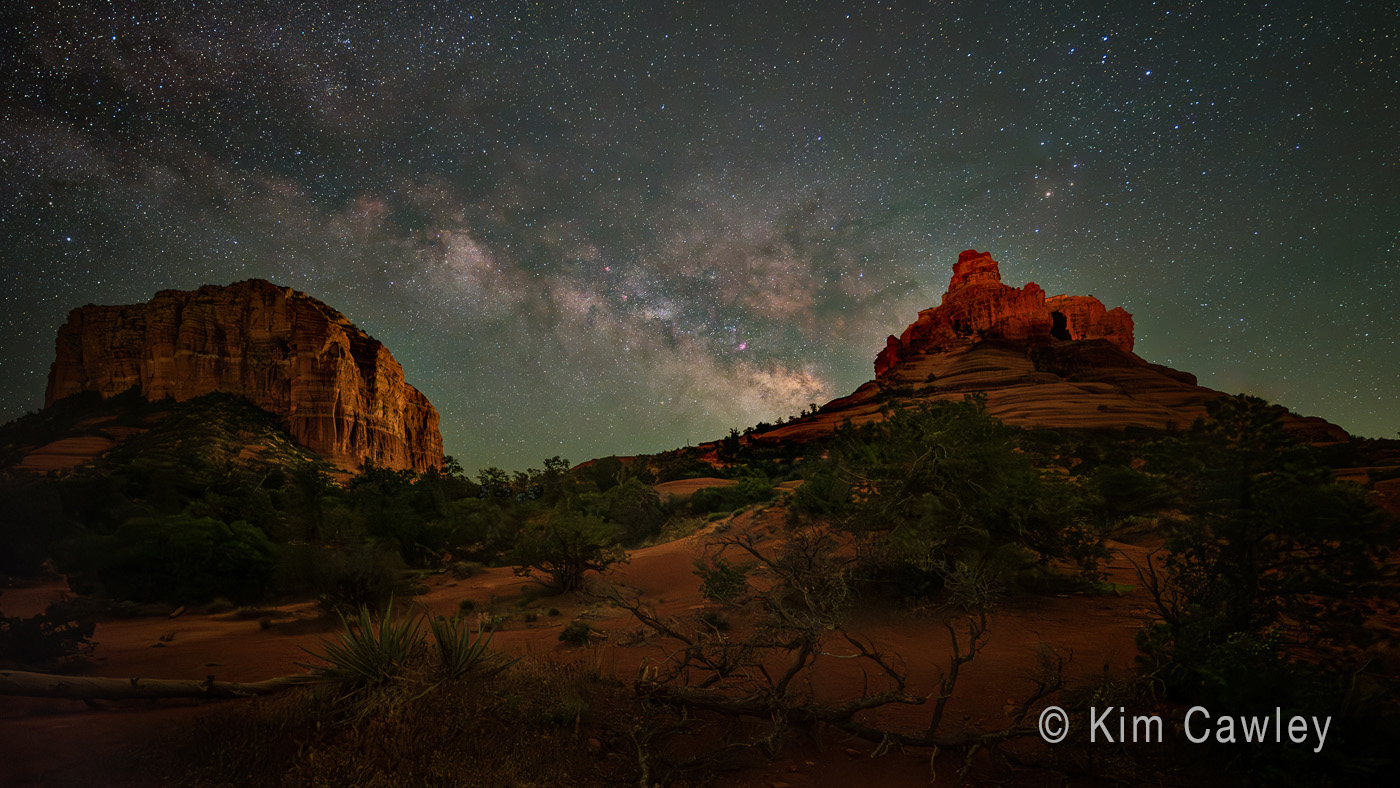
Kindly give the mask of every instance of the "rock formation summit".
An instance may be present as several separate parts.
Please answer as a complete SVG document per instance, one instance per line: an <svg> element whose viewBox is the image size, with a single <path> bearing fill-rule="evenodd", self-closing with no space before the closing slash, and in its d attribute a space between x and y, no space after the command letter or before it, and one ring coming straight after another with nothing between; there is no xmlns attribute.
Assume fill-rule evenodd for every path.
<svg viewBox="0 0 1400 788"><path fill-rule="evenodd" d="M831 432L847 419L857 423L881 418L881 406L925 400L960 399L970 393L985 393L988 412L1011 424L1049 428L1184 429L1207 412L1207 404L1226 394L1198 385L1194 375L1145 361L1134 353L1133 317L1121 307L1108 309L1094 296L1047 295L1033 282L1017 288L1002 283L998 264L989 254L970 249L960 254L940 306L924 310L898 337L890 336L874 362L875 379L807 416L755 436L760 440L808 440ZM1316 441L1348 440L1347 432L1321 418L1284 415L1285 427L1304 439Z"/></svg>
<svg viewBox="0 0 1400 788"><path fill-rule="evenodd" d="M1037 342L1102 339L1130 354L1133 349L1133 317L1119 306L1110 311L1095 297L1060 295L1047 298L1043 289L1033 281L1018 289L1002 283L997 262L989 254L967 249L961 253L954 267L952 279L939 307L922 311L900 337L889 336L885 349L875 359L876 378L887 375L904 361L922 354L949 350L981 340L998 339L1019 342Z"/></svg>
<svg viewBox="0 0 1400 788"><path fill-rule="evenodd" d="M161 290L146 304L119 306L86 306L73 310L57 335L57 357L50 370L45 407L79 392L94 391L106 399L136 387L146 399L183 401L217 391L241 396L280 417L293 439L345 469L353 470L367 460L390 468L423 470L443 464L443 445L437 412L423 394L405 381L403 369L386 348L331 307L305 294L257 278L226 286L204 286L195 291Z"/></svg>

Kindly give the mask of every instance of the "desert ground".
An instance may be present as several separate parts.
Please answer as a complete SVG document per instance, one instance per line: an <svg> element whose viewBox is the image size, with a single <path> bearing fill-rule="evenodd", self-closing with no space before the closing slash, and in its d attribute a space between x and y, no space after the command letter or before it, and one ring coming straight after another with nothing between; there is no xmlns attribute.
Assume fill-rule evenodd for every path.
<svg viewBox="0 0 1400 788"><path fill-rule="evenodd" d="M430 614L453 615L470 599L476 613L509 615L491 646L506 653L564 662L585 661L629 685L643 662L664 658L664 644L643 637L631 614L595 595L608 587L651 606L663 617L692 615L706 605L691 567L720 531L749 533L758 541L781 538L783 510L770 505L717 521L682 539L634 550L629 561L590 583L591 593L541 597L534 581L514 575L510 567L491 568L462 580L439 574L408 604ZM1084 686L1131 671L1135 655L1134 636L1146 612L1147 596L1135 587L1134 561L1141 563L1151 545L1112 540L1105 575L1120 591L1101 595L1018 594L1006 598L990 617L990 640L977 659L965 667L948 712L963 724L987 728L1005 726L1008 708L1031 686L1025 677L1042 642L1074 656L1065 673L1072 684ZM227 705L259 701L126 701L104 702L0 698L0 784L15 786L120 786L172 784L162 749L192 722ZM268 609L262 622L230 613L211 614L193 609L178 615L102 621L93 637L98 643L86 675L251 681L301 673L323 637L334 637L341 626L307 601ZM872 744L833 733L823 741L800 740L788 745L774 759L750 758L714 780L716 785L751 786L931 785L929 752L893 750L872 758ZM850 630L907 661L911 692L932 694L951 645L941 617L924 611L879 605L854 609ZM11 616L33 616L67 591L61 579L0 594L0 611ZM818 698L857 697L866 678L857 670L826 669L811 678L810 691ZM870 719L884 726L918 728L926 707L902 706L875 711ZM589 646L561 644L559 630L578 619L597 631ZM952 761L932 784L953 784L957 763ZM665 493L686 495L705 483L691 481ZM520 612L538 610L538 618L526 624Z"/></svg>

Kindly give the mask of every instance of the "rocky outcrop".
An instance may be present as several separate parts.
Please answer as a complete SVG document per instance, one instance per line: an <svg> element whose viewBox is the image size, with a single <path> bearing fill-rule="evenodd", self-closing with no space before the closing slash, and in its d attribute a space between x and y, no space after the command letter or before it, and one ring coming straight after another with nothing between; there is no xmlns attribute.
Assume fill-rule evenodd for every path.
<svg viewBox="0 0 1400 788"><path fill-rule="evenodd" d="M344 315L304 293L256 279L225 286L206 286L192 292L165 290L145 304L122 306L86 306L72 311L57 335L57 357L51 368L45 405L86 390L110 397L136 387L147 400L173 399L183 401L216 391L238 395L281 417L289 434L298 442L344 468L355 469L366 460L391 468L423 470L441 465L444 453L437 412L422 393L405 381L402 367L383 345L353 325Z"/></svg>
<svg viewBox="0 0 1400 788"><path fill-rule="evenodd" d="M876 378L881 378L906 359L921 353L939 352L985 340L1006 340L1019 342L1103 339L1130 353L1134 345L1132 316L1120 307L1109 311L1093 296L1045 296L1044 290L1033 281L1018 289L1001 283L998 263L989 254L968 249L959 255L949 287L938 307L920 312L917 319L897 338L891 335L875 362Z"/></svg>
<svg viewBox="0 0 1400 788"><path fill-rule="evenodd" d="M973 393L985 394L987 411L1008 423L1029 427L1182 430L1207 413L1207 405L1226 394L1199 385L1194 375L1145 361L1133 352L1133 317L1121 308L1109 310L1093 296L1047 296L1034 282L1017 289L1002 283L997 263L988 254L969 249L959 255L949 287L938 307L922 311L899 337L890 336L875 361L876 378L809 415L755 436L760 441L806 441L831 433L847 420L857 423L882 419L884 405L961 398ZM1301 439L1319 442L1348 440L1346 431L1322 419L1281 413L1286 428Z"/></svg>

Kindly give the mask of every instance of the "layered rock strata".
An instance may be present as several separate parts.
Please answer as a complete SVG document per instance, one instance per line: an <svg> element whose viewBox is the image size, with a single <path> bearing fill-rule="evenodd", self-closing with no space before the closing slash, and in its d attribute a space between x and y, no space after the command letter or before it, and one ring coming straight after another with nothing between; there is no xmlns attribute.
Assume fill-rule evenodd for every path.
<svg viewBox="0 0 1400 788"><path fill-rule="evenodd" d="M1108 310L1095 297L1060 295L1047 298L1043 289L1033 281L1018 289L1002 283L997 262L989 254L967 249L959 255L950 284L938 307L922 311L899 337L890 336L874 364L877 379L916 354L942 351L984 340L1034 341L1103 339L1130 353L1133 348L1133 317L1120 307Z"/></svg>
<svg viewBox="0 0 1400 788"><path fill-rule="evenodd" d="M1226 394L1199 385L1194 375L1145 361L1134 353L1133 317L1121 308L1107 309L1093 296L1047 296L1035 282L1016 289L1001 282L998 264L988 254L969 249L961 253L940 306L922 311L899 337L890 336L875 361L875 379L807 416L756 436L763 441L808 440L830 433L847 420L858 423L882 418L882 406L924 400L959 399L971 393L985 393L988 412L1008 423L1032 427L1185 429L1207 412L1207 404ZM1284 414L1285 427L1302 439L1321 442L1348 440L1346 431L1322 419Z"/></svg>
<svg viewBox="0 0 1400 788"><path fill-rule="evenodd" d="M350 471L367 461L398 469L427 470L444 462L438 414L424 395L405 381L402 367L382 344L366 334L335 309L301 292L255 279L226 286L204 286L193 292L164 290L146 304L119 306L86 306L73 310L57 334L57 357L50 370L45 406L82 391L95 391L107 398L136 387L150 401L172 398L180 402L215 391L238 395L281 417L294 440Z"/></svg>

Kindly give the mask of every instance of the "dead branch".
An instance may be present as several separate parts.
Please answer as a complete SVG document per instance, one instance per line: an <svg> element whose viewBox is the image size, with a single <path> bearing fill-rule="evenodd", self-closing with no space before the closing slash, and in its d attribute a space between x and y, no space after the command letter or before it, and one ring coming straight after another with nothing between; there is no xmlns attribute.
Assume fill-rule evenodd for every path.
<svg viewBox="0 0 1400 788"><path fill-rule="evenodd" d="M1159 550L1153 550L1146 555L1144 565L1140 565L1128 555L1124 554L1133 567L1139 581L1152 599L1161 620L1174 624L1179 621L1184 604L1180 590L1172 586L1162 575L1157 566L1155 559Z"/></svg>
<svg viewBox="0 0 1400 788"><path fill-rule="evenodd" d="M987 625L985 611L975 617L969 616L965 619L968 630L968 639L966 651L961 650L957 630L952 620L945 620L944 625L950 634L953 653L949 661L949 669L944 672L940 680L940 691L931 715L927 733L931 735L937 730L941 723L947 703L953 697L961 666L972 661L986 644Z"/></svg>
<svg viewBox="0 0 1400 788"><path fill-rule="evenodd" d="M191 680L93 677L77 677L9 670L0 670L0 695L91 700L159 699L170 698L229 699L276 693L295 687L327 682L327 678L316 673L274 678L263 681L248 683L216 681L212 675L202 681Z"/></svg>

